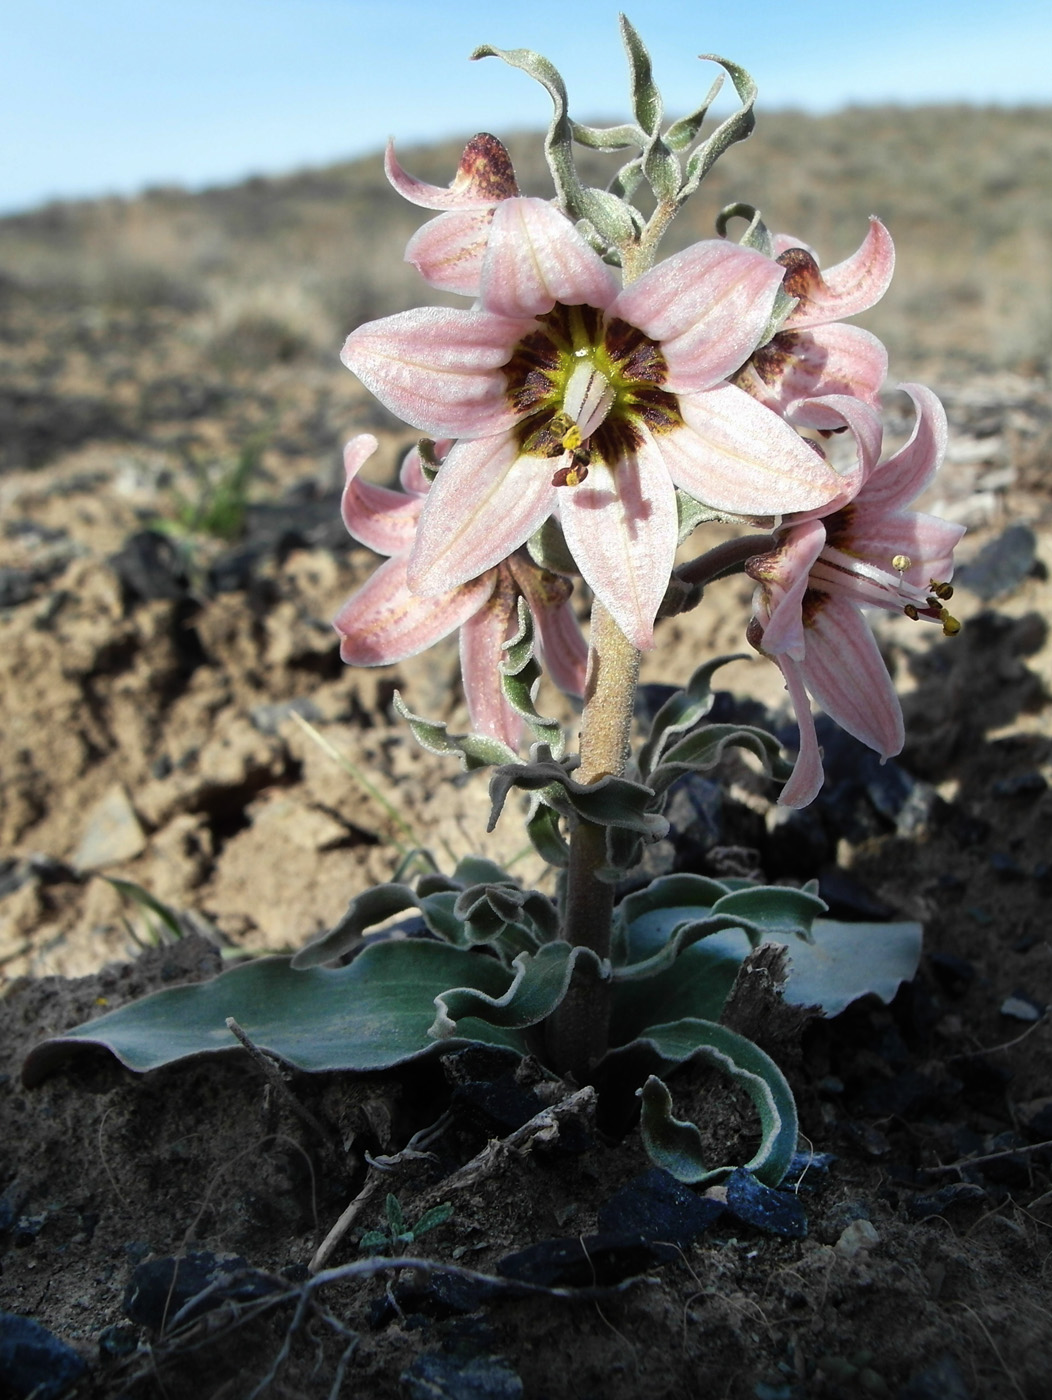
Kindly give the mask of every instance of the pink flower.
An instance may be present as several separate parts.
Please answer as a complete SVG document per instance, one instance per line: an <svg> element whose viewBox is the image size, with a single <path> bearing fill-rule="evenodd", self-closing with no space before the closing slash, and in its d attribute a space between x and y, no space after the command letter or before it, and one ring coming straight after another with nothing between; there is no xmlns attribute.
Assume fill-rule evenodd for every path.
<svg viewBox="0 0 1052 1400"><path fill-rule="evenodd" d="M946 443L946 416L935 394L920 385L902 385L916 404L917 420L912 437L898 453L879 464L880 422L873 410L846 396L801 404L802 413L813 426L829 428L846 425L854 432L864 461L862 485L852 501L823 518L807 517L782 528L774 551L748 561L747 572L758 584L748 636L751 643L780 665L800 728L800 757L779 801L791 807L802 807L815 798L824 778L808 694L843 728L886 758L900 752L904 739L901 705L861 609L875 607L941 623L947 635L959 629L943 604L951 594L952 553L964 529L941 519L903 508L927 487L943 457Z"/></svg>
<svg viewBox="0 0 1052 1400"><path fill-rule="evenodd" d="M476 296L493 209L499 201L519 194L509 154L499 139L482 132L471 139L464 149L454 181L445 189L422 182L407 174L395 157L393 142L388 144L384 166L391 185L412 204L443 212L420 228L407 245L405 257L430 284L440 289Z"/></svg>
<svg viewBox="0 0 1052 1400"><path fill-rule="evenodd" d="M733 381L776 412L784 413L794 400L848 394L879 407L879 392L887 374L887 354L879 339L859 327L841 324L841 319L872 307L886 292L894 269L894 248L889 233L880 221L872 217L866 239L853 256L822 273L811 250L786 234L775 235L776 261L785 268L783 290L799 300L779 333L755 352Z"/></svg>
<svg viewBox="0 0 1052 1400"><path fill-rule="evenodd" d="M419 653L459 627L461 662L465 691L473 729L517 748L523 723L501 694L499 666L503 644L516 633L519 597L525 597L538 627L541 653L554 682L569 694L583 695L588 650L570 604L572 583L535 565L524 555L517 555L442 594L423 597L408 590L406 567L429 486L416 448L407 455L401 469L401 493L360 480L358 473L379 444L373 436L359 435L346 444L344 455L347 478L342 503L343 518L350 534L376 552L390 556L342 608L333 624L341 636L341 658L350 665L388 665Z"/></svg>
<svg viewBox="0 0 1052 1400"><path fill-rule="evenodd" d="M347 339L342 359L387 407L430 436L456 439L426 500L407 568L408 587L422 596L444 594L483 574L512 554L557 510L568 545L585 580L636 647L652 646L654 620L671 574L677 542L676 487L721 513L765 518L822 507L843 494L845 480L785 422L725 379L753 353L768 321L784 269L766 256L719 240L697 243L625 288L561 213L542 200L511 196L494 204L479 279L479 305L474 309L424 308L362 325Z"/></svg>

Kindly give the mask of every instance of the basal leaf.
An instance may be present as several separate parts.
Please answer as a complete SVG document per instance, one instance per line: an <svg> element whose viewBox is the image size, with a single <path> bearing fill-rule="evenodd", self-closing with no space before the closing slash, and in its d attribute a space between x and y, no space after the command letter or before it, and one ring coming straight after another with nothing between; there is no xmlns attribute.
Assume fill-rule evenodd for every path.
<svg viewBox="0 0 1052 1400"><path fill-rule="evenodd" d="M33 1049L22 1071L28 1086L37 1083L85 1046L102 1046L130 1069L143 1071L217 1052L244 1053L225 1023L235 1018L254 1044L294 1067L308 1071L352 1070L361 1072L384 1069L434 1053L437 1043L428 1033L435 1018L436 997L449 987L475 990L499 1000L513 981L507 969L490 957L423 940L399 940L370 945L347 967L294 970L288 957L265 958L239 966L207 982L160 991L82 1025ZM480 1041L526 1051L518 1033L468 1018L457 1026L457 1043Z"/></svg>

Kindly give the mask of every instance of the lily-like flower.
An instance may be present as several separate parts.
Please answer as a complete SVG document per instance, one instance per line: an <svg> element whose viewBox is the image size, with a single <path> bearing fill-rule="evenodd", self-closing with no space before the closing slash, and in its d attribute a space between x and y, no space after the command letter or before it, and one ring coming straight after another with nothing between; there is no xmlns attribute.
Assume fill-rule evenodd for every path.
<svg viewBox="0 0 1052 1400"><path fill-rule="evenodd" d="M472 137L463 151L456 175L448 188L431 185L410 176L397 161L392 141L387 146L384 169L392 186L410 203L441 212L417 231L407 245L405 257L429 283L439 289L474 296L478 294L483 258L493 211L499 201L519 194L509 153L498 139L484 132Z"/></svg>
<svg viewBox="0 0 1052 1400"><path fill-rule="evenodd" d="M511 556L556 510L571 553L585 580L636 648L652 646L654 619L670 578L678 538L676 487L719 512L752 518L812 510L842 497L845 481L790 425L726 379L754 352L767 324L785 270L771 259L721 240L704 241L669 259L625 289L560 211L538 198L508 197L493 206L475 309L423 308L362 325L346 341L342 359L387 407L426 434L456 439L426 500L407 570L408 587L423 596L447 593Z"/></svg>
<svg viewBox="0 0 1052 1400"><path fill-rule="evenodd" d="M914 401L917 417L912 437L901 450L880 464L870 444L879 443L880 421L869 407L847 397L833 397L800 406L813 427L850 427L866 460L863 482L854 499L830 515L797 520L779 531L775 550L749 560L745 570L758 584L747 639L781 668L800 729L800 753L793 774L779 798L784 805L800 808L815 798L824 778L808 694L844 729L886 758L900 752L904 739L901 705L862 610L872 606L939 623L948 636L960 629L944 605L952 593L953 552L964 527L904 508L929 484L945 452L947 430L944 410L936 396L922 385L901 385Z"/></svg>
<svg viewBox="0 0 1052 1400"><path fill-rule="evenodd" d="M517 748L523 723L502 695L499 669L503 645L517 631L518 599L524 596L537 625L541 655L554 682L568 694L583 695L588 650L570 603L571 581L537 567L526 555L516 555L439 595L423 597L410 591L406 579L406 566L429 487L417 448L408 453L400 472L401 492L360 480L359 471L378 446L376 438L363 433L350 441L344 451L346 482L342 500L343 519L350 534L376 552L390 556L343 607L333 623L341 638L341 657L347 664L370 666L390 664L416 655L459 627L461 664L468 709L474 730Z"/></svg>
<svg viewBox="0 0 1052 1400"><path fill-rule="evenodd" d="M887 352L877 337L859 327L843 324L841 319L866 310L882 298L890 283L894 267L894 248L889 232L879 220L872 217L866 239L850 258L822 272L812 251L787 234L776 234L774 240L777 263L785 269L783 289L798 302L777 334L755 352L733 381L776 412L785 413L796 400L834 395L851 395L879 408L879 393L887 374Z"/></svg>

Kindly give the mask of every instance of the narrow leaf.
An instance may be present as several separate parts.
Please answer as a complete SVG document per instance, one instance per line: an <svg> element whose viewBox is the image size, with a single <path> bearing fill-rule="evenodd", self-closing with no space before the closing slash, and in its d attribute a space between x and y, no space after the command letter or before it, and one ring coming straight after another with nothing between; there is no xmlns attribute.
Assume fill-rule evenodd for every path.
<svg viewBox="0 0 1052 1400"><path fill-rule="evenodd" d="M744 653L716 657L697 668L684 688L671 696L659 710L651 726L650 736L640 751L638 762L641 775L645 780L656 766L664 748L673 740L700 722L711 709L714 699L711 682L716 671L724 665L737 660L747 659Z"/></svg>
<svg viewBox="0 0 1052 1400"><path fill-rule="evenodd" d="M483 767L513 761L516 757L514 751L500 741L491 737L473 734L449 734L445 722L429 721L411 712L396 690L393 699L393 707L400 717L406 720L417 742L428 751L437 755L458 757L465 772Z"/></svg>
<svg viewBox="0 0 1052 1400"><path fill-rule="evenodd" d="M544 1020L563 999L576 966L581 960L598 976L602 976L602 965L592 950L560 942L544 945L536 954L521 953L514 961L514 980L501 996L494 996L472 986L451 988L434 999L437 1012L429 1034L436 1038L445 1039L458 1033L458 1023L467 1017L501 1028L522 1029Z"/></svg>
<svg viewBox="0 0 1052 1400"><path fill-rule="evenodd" d="M755 126L754 106L757 95L756 84L746 70L715 55L707 54L700 57L719 63L730 76L741 104L740 108L718 126L714 132L690 156L687 167L687 178L680 192L680 199L684 200L694 193L701 181L723 153L733 144L747 138Z"/></svg>
<svg viewBox="0 0 1052 1400"><path fill-rule="evenodd" d="M408 909L419 907L419 901L409 886L402 884L385 884L369 888L351 900L345 913L332 929L296 953L291 960L291 967L297 971L318 966L335 959L350 951L360 943L366 929Z"/></svg>

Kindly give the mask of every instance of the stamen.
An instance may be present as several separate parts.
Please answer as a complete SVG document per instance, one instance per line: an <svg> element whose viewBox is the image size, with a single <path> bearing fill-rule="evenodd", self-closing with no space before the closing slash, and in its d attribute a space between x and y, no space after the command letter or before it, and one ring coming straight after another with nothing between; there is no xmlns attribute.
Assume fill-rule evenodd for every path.
<svg viewBox="0 0 1052 1400"><path fill-rule="evenodd" d="M946 582L941 582L931 579L929 585L931 591L939 600L946 601L953 597L954 590L952 585Z"/></svg>
<svg viewBox="0 0 1052 1400"><path fill-rule="evenodd" d="M906 554L897 554L892 559L892 566L895 571L903 574L909 571L912 567L912 560Z"/></svg>

